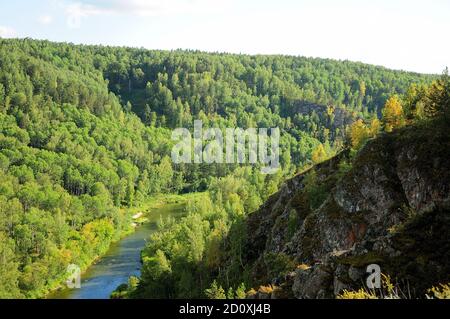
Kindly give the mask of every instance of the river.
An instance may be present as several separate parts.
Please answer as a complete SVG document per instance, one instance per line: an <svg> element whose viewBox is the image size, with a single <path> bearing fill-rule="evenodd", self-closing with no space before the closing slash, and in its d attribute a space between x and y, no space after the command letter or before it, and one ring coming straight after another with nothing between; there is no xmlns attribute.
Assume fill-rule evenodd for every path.
<svg viewBox="0 0 450 319"><path fill-rule="evenodd" d="M166 217L170 216L175 217L180 217L183 213L182 205L178 204L167 204L159 208L153 209L148 215L148 222L138 227L135 232L124 238L118 242L112 244L107 253L87 270L81 277L81 288L77 289L72 289L66 288L57 290L49 295L47 298L52 299L108 299L113 291L122 283L127 283L129 276L139 276L141 267L140 258L140 253L149 237L157 228L157 222L161 216Z"/></svg>

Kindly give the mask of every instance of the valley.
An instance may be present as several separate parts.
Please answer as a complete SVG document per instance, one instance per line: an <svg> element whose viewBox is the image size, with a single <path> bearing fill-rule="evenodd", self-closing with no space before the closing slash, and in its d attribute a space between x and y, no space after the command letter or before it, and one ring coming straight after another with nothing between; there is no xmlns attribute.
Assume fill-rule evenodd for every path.
<svg viewBox="0 0 450 319"><path fill-rule="evenodd" d="M140 254L146 243L150 235L156 231L158 221L162 218L179 218L184 214L183 203L183 197L178 200L182 203L163 203L145 213L146 221L136 229L133 233L128 235L116 243L113 243L105 254L82 274L81 286L79 289L75 288L65 288L59 289L49 294L46 298L53 299L109 299L114 291L121 285L128 282L130 277L138 277L140 274L141 262L141 258Z"/></svg>
<svg viewBox="0 0 450 319"><path fill-rule="evenodd" d="M378 263L387 279L411 284L416 298L424 298L426 294L445 295L449 276L448 204L449 112L450 81L447 68L441 75L400 71L357 62L283 55L249 55L180 50L170 51L54 42L28 39L0 39L0 257L0 298L45 298L49 293L54 298L127 298L203 298L218 299L382 297L369 294L361 285L364 267ZM239 153L246 161L176 162L173 157L175 129L195 131L195 120L225 136L226 129L276 128L279 132L277 169L266 174L263 162L249 160L259 156L249 146ZM64 284L71 263L79 266L84 275L81 290L54 290ZM195 145L201 156L209 146L207 137ZM146 217L149 221L134 229Z"/></svg>

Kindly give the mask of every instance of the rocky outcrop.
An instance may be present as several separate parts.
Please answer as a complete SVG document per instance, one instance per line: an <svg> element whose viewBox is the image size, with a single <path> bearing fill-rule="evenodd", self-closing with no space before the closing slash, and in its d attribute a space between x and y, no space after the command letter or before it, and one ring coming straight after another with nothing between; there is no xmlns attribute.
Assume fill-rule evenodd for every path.
<svg viewBox="0 0 450 319"><path fill-rule="evenodd" d="M342 128L346 126L351 124L354 120L353 116L349 111L344 108L336 106L329 106L321 104L312 103L304 100L297 100L292 102L291 113L292 111L291 117L295 116L295 114L310 115L314 112L318 115L322 123L327 123L326 127L329 129L334 130L338 128ZM328 121L329 117L327 113L328 106L333 108L333 120L331 123Z"/></svg>
<svg viewBox="0 0 450 319"><path fill-rule="evenodd" d="M369 142L355 157L350 171L343 171L338 165L349 157L345 152L314 168L289 180L257 211L248 217L245 263L252 268L256 285L271 282L278 285L289 297L304 298L333 298L344 289L358 288L364 285L367 265L375 263L380 265L382 271L401 281L406 281L413 291L419 295L428 287L439 282L448 282L450 278L450 130L448 123L437 122L429 126L425 125L405 128L394 133L384 134ZM295 264L304 264L309 266L294 270L287 269L276 278L269 276L271 264L267 259L268 254L288 256ZM311 177L314 173L313 184Z"/></svg>

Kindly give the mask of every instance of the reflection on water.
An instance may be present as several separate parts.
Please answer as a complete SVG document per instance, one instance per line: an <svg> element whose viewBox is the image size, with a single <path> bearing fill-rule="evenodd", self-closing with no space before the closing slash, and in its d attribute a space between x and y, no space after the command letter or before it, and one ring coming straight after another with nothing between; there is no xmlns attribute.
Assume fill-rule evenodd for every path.
<svg viewBox="0 0 450 319"><path fill-rule="evenodd" d="M91 266L81 277L81 289L69 289L67 288L56 291L47 297L51 299L107 299L114 290L121 284L127 282L129 277L133 275L136 276L140 275L140 253L144 246L150 234L156 230L156 222L161 216L165 217L170 216L176 217L181 215L183 211L181 204L168 204L160 208L151 211L149 218L149 222L137 228L133 234L112 245L108 251L96 264Z"/></svg>

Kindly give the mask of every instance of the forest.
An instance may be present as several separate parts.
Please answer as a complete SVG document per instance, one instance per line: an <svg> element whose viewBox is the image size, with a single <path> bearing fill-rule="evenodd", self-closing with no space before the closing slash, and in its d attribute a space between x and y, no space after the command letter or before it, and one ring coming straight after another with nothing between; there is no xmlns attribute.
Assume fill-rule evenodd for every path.
<svg viewBox="0 0 450 319"><path fill-rule="evenodd" d="M120 297L243 297L252 282L241 260L246 218L279 189L285 179L333 156L345 148L357 149L381 130L390 131L441 112L439 98L448 86L448 78L393 70L354 62L286 56L257 56L185 51L153 51L142 49L77 45L27 39L0 40L0 298L40 298L63 281L67 265L75 262L85 269L113 243L132 230L129 209L139 207L155 194L204 192L203 199L190 201L186 207L187 216L180 221L163 219L144 252L142 279L131 278L128 287L116 293ZM207 127L280 127L281 169L277 174L263 175L257 166L230 164L173 164L170 158L172 129L179 127L192 128L194 119L200 119Z"/></svg>
<svg viewBox="0 0 450 319"><path fill-rule="evenodd" d="M278 298L294 297L264 280L282 277L295 270L307 270L311 267L292 255L282 252L259 252L250 248L260 244L250 229L252 222L248 220L255 208L247 204L248 196L244 190L260 184L253 180L251 171L247 168L236 169L231 176L216 179L209 187L207 200L196 200L187 205L188 214L181 222L170 219L160 221L158 233L152 235L143 254L143 269L141 278L133 277L112 295L116 298L190 298L239 299L277 294ZM304 171L304 189L300 189L297 195L291 194L292 201L299 201L298 196L305 198L297 204L300 214L295 210L290 211L285 220L276 217L285 207L261 193L257 197L268 205L275 205L274 211L267 217L282 232L281 236L295 241L295 234L301 225L301 214L310 214L321 207L327 209L326 200L331 188L330 183L340 182L351 171L354 165L359 167L364 146L369 142L393 133L418 131L416 138L428 139L434 152L448 159L448 132L450 125L450 78L446 69L441 78L428 85L412 85L405 94L390 96L381 111L382 118L364 122L361 118L354 121L347 131L347 146L328 164L319 165L326 159L316 159L316 166ZM433 221L421 222L432 228L443 227L435 233L440 237L424 240L423 247L416 247L413 253L419 255L430 249L438 251L433 258L444 267L448 267L448 253L444 251L448 245L447 233L450 225L444 208L441 222L435 225ZM449 287L445 283L449 279L447 270L441 269L444 282L440 287L431 273L425 273L422 281L434 284L437 288L426 287L436 298L448 298ZM411 207L402 206L401 210L408 211L408 218L388 231L393 234L401 233L408 223L418 223L421 215ZM346 292L337 298L380 298L372 291L360 290L356 292ZM384 282L387 286L384 298L404 298L392 284L391 278L386 276ZM338 163L328 180L318 175L334 161ZM417 285L417 278L419 270L414 270L409 276L411 285ZM401 264L397 272L409 272ZM448 196L444 186L433 185L444 188L442 197ZM402 143L409 147L407 138L403 137ZM259 213L266 212L266 206L261 206ZM408 256L402 256L406 263L411 263ZM439 239L443 251L436 247ZM420 137L425 130L430 136ZM253 259L257 260L255 266L250 263ZM431 135L439 141L432 142ZM436 213L431 207L427 212ZM333 206L332 214L338 214ZM263 219L262 226L269 222ZM278 236L272 233L268 238ZM313 233L319 230L311 229ZM414 242L415 237L409 239Z"/></svg>

